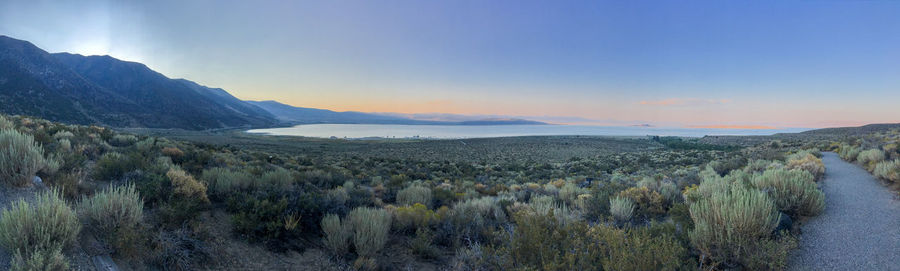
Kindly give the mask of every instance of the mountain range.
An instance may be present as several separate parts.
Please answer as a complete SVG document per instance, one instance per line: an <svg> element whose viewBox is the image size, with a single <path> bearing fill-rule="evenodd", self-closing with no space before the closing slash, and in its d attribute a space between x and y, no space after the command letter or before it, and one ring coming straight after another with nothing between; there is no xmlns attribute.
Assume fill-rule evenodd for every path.
<svg viewBox="0 0 900 271"><path fill-rule="evenodd" d="M67 53L49 53L28 42L0 35L0 113L35 116L55 121L79 124L105 125L115 127L178 128L183 129L258 128L313 123L402 124L428 125L433 124L481 125L522 124L545 124L541 122L518 119L504 119L496 118L447 121L421 120L399 114L384 114L353 112L338 112L321 109L296 107L273 101L242 101L220 88L210 88L185 79L171 79L140 63L124 61L108 56L85 56Z"/></svg>

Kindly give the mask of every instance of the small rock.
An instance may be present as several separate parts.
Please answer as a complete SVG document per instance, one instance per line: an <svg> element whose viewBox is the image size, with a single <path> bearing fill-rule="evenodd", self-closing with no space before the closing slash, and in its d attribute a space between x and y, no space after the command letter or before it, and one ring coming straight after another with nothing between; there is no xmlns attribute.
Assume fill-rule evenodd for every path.
<svg viewBox="0 0 900 271"><path fill-rule="evenodd" d="M38 176L34 176L32 181L35 186L38 187L43 188L44 186L42 179Z"/></svg>
<svg viewBox="0 0 900 271"><path fill-rule="evenodd" d="M782 212L779 212L779 216L780 216L777 227L775 228L774 232L777 233L783 230L791 231L793 222L792 219L788 215Z"/></svg>

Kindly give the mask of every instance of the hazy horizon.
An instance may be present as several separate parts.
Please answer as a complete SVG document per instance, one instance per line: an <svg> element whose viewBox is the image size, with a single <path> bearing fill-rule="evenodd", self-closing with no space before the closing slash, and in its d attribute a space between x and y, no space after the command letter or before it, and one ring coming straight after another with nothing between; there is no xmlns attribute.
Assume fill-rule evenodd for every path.
<svg viewBox="0 0 900 271"><path fill-rule="evenodd" d="M0 4L0 34L29 41L48 51L109 56L142 63L171 78L184 78L213 87L219 87L244 100L274 100L295 106L343 111L535 117L594 121L598 123L646 124L691 127L827 127L900 122L900 110L894 104L899 97L900 55L900 4L896 2L690 2L570 2L566 3L457 1L453 2L330 3L186 2L141 2L89 1L59 3L15 0Z"/></svg>

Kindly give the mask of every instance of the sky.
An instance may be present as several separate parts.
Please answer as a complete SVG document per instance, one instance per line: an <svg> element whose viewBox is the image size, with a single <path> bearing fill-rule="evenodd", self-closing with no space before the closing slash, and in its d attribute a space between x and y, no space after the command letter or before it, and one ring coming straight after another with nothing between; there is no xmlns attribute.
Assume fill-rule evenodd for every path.
<svg viewBox="0 0 900 271"><path fill-rule="evenodd" d="M573 123L612 124L649 124L675 126L829 127L900 121L900 1L465 1L69 1L1 0L0 5L0 34L27 40L48 51L110 56L142 63L170 77L190 79L204 85L223 88L240 99L275 100L291 105L344 111L522 116L537 116Z"/></svg>

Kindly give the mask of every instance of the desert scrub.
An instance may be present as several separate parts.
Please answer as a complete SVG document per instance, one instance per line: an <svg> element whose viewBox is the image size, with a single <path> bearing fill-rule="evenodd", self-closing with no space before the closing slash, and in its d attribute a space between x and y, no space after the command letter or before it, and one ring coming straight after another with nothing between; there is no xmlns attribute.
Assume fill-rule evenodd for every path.
<svg viewBox="0 0 900 271"><path fill-rule="evenodd" d="M810 151L802 151L788 157L786 165L788 169L800 169L808 172L813 175L815 180L817 180L823 177L825 172L825 167L821 159L817 157Z"/></svg>
<svg viewBox="0 0 900 271"><path fill-rule="evenodd" d="M794 214L804 216L814 216L819 214L824 208L824 194L818 188L814 180L814 176L807 171L796 169L792 170L778 169L773 169L754 176L752 180L753 185L757 188L768 192L770 196L774 199L778 209L789 214Z"/></svg>
<svg viewBox="0 0 900 271"><path fill-rule="evenodd" d="M57 265L59 252L73 243L81 229L81 225L74 210L67 205L56 190L50 190L39 194L32 205L21 199L13 203L7 208L3 210L0 219L0 244L9 251L13 252L16 264L13 265L24 266L33 265L50 266Z"/></svg>
<svg viewBox="0 0 900 271"><path fill-rule="evenodd" d="M884 180L889 181L895 183L900 183L900 160L895 160L891 161L884 161L877 164L873 172L875 176Z"/></svg>
<svg viewBox="0 0 900 271"><path fill-rule="evenodd" d="M201 180L205 182L207 186L211 191L211 194L221 197L229 193L244 190L251 187L252 177L250 174L242 171L234 171L223 168L215 168L202 171Z"/></svg>
<svg viewBox="0 0 900 271"><path fill-rule="evenodd" d="M33 176L39 171L47 166L47 161L43 155L43 147L36 143L32 136L10 129L0 130L0 178L6 185L21 186L26 186L30 184Z"/></svg>
<svg viewBox="0 0 900 271"><path fill-rule="evenodd" d="M403 205L412 205L416 203L419 203L430 207L432 204L432 190L423 186L417 185L413 185L401 190L397 194L397 203Z"/></svg>
<svg viewBox="0 0 900 271"><path fill-rule="evenodd" d="M358 207L349 213L348 218L353 230L353 243L358 255L368 258L374 256L383 248L387 241L389 232L391 225L391 215L386 210L367 207Z"/></svg>
<svg viewBox="0 0 900 271"><path fill-rule="evenodd" d="M352 235L351 225L346 222L343 223L338 215L333 214L329 214L324 216L321 222L321 228L325 235L323 241L324 245L336 256L341 257L348 252L349 240Z"/></svg>
<svg viewBox="0 0 900 271"><path fill-rule="evenodd" d="M635 215L644 216L654 216L664 214L667 208L666 203L662 195L655 191L651 190L646 187L631 187L619 193L618 197L629 198L636 204Z"/></svg>
<svg viewBox="0 0 900 271"><path fill-rule="evenodd" d="M143 218L143 201L136 191L133 183L121 186L111 186L101 192L89 197L84 197L79 204L79 211L89 228L115 246L119 250L125 249L128 244L115 241L126 240L136 235L139 225Z"/></svg>
<svg viewBox="0 0 900 271"><path fill-rule="evenodd" d="M288 189L292 185L294 181L293 177L292 172L286 169L282 168L277 168L276 170L270 171L265 173L260 177L258 181L253 183L257 189L272 189L281 190Z"/></svg>
<svg viewBox="0 0 900 271"><path fill-rule="evenodd" d="M207 208L210 202L206 193L207 189L204 184L196 180L190 175L178 168L170 168L166 174L171 184L172 189L167 204L164 209L163 215L169 222L178 223L192 219L201 211Z"/></svg>
<svg viewBox="0 0 900 271"><path fill-rule="evenodd" d="M469 239L473 241L482 241L501 223L506 221L506 215L495 197L481 197L481 198L465 200L454 205L450 213L450 220L455 229L455 233L462 239Z"/></svg>
<svg viewBox="0 0 900 271"><path fill-rule="evenodd" d="M840 146L839 151L839 155L842 159L846 161L853 162L857 160L859 153L860 155L860 151L859 147L854 146L846 144L844 144Z"/></svg>
<svg viewBox="0 0 900 271"><path fill-rule="evenodd" d="M112 137L109 142L112 145L118 147L126 147L131 145L138 141L137 137L133 136L135 135L130 135L120 134Z"/></svg>
<svg viewBox="0 0 900 271"><path fill-rule="evenodd" d="M55 250L36 251L29 256L25 256L21 253L15 252L12 257L9 270L14 271L56 270L69 270L69 266L68 262L60 249L53 249Z"/></svg>
<svg viewBox="0 0 900 271"><path fill-rule="evenodd" d="M4 116L0 116L0 130L14 129L14 124L6 118Z"/></svg>
<svg viewBox="0 0 900 271"><path fill-rule="evenodd" d="M883 161L885 158L884 152L879 149L871 149L860 152L857 158L857 163L861 166L870 171L874 170L876 164Z"/></svg>
<svg viewBox="0 0 900 271"><path fill-rule="evenodd" d="M748 259L744 257L748 251L755 251L758 242L770 236L778 220L778 215L775 203L763 192L753 189L748 189L738 186L733 186L728 192L717 192L690 205L690 214L694 224L694 229L689 234L692 243L702 254L706 258L715 263L731 262L744 264Z"/></svg>
<svg viewBox="0 0 900 271"><path fill-rule="evenodd" d="M627 221L631 219L635 206L634 202L630 198L618 196L614 198L610 198L610 212L613 217L618 221Z"/></svg>
<svg viewBox="0 0 900 271"><path fill-rule="evenodd" d="M434 220L434 212L421 203L416 203L411 206L403 206L396 208L393 212L395 221L394 226L398 231L405 232L412 232L417 229L429 226Z"/></svg>

